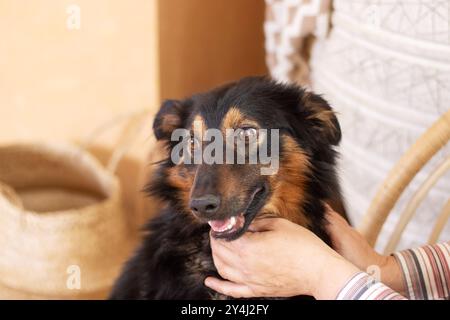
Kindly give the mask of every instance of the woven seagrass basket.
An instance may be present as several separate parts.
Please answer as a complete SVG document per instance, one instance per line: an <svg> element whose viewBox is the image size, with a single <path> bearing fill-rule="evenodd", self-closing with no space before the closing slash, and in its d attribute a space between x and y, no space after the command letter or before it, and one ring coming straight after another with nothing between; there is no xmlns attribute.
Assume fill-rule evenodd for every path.
<svg viewBox="0 0 450 320"><path fill-rule="evenodd" d="M137 236L133 214L126 213L123 206L121 188L116 176L102 166L90 153L76 146L67 144L19 144L0 147L0 299L100 299L106 297L124 262L129 256L136 244Z"/></svg>

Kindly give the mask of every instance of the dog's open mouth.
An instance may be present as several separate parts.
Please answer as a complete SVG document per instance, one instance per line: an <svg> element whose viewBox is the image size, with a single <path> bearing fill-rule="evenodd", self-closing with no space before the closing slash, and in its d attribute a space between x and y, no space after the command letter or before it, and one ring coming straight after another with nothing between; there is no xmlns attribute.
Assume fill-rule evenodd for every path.
<svg viewBox="0 0 450 320"><path fill-rule="evenodd" d="M251 197L248 205L242 213L235 215L223 220L213 220L207 221L211 228L211 232L214 237L229 240L229 241L234 240L240 237L247 229L264 204L268 194L268 189L264 186L256 188Z"/></svg>
<svg viewBox="0 0 450 320"><path fill-rule="evenodd" d="M244 226L245 222L245 218L243 214L239 214L238 216L233 216L224 220L216 220L208 221L209 226L210 225L213 232L218 235L219 234L230 233L235 232L239 230Z"/></svg>

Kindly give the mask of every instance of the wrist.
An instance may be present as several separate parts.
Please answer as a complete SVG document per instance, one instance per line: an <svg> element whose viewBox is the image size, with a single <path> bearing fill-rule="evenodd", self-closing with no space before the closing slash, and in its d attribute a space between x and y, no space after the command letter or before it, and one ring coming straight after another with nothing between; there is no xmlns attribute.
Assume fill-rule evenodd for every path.
<svg viewBox="0 0 450 320"><path fill-rule="evenodd" d="M388 256L383 256L383 261L380 267L380 277L381 277L380 281L395 291L405 296L406 291L404 287L403 277L402 273L401 268L394 256L390 255Z"/></svg>
<svg viewBox="0 0 450 320"><path fill-rule="evenodd" d="M312 295L319 300L330 300L335 299L339 292L352 277L361 270L351 263L342 257L337 255L333 255L322 265L324 266L319 274L321 274L315 286L312 287Z"/></svg>

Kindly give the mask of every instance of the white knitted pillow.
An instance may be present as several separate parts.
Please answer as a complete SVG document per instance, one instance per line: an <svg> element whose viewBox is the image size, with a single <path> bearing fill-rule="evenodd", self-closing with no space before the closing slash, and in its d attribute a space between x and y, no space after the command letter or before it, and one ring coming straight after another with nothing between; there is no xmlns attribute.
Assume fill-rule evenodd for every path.
<svg viewBox="0 0 450 320"><path fill-rule="evenodd" d="M377 188L397 160L434 121L450 107L450 3L446 1L392 1L388 0L362 1L334 0L331 32L327 38L316 42L310 63L313 88L317 93L322 93L338 111L343 133L341 170L344 190L352 220L357 225L367 209ZM433 189L404 233L399 249L424 244L431 229L434 220L450 195L450 174L446 174ZM387 222L378 241L377 248L383 248L398 218L398 214L405 207L405 202L424 180L428 174L450 151L449 145L439 153L413 181L402 197ZM450 226L447 225L440 239L450 239Z"/></svg>

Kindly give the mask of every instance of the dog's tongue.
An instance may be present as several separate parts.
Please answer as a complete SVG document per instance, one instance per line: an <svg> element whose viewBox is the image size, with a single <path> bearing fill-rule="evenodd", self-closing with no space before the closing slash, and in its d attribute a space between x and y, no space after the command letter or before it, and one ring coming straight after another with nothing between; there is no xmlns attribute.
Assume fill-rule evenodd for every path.
<svg viewBox="0 0 450 320"><path fill-rule="evenodd" d="M236 222L236 218L234 217L229 218L224 220L214 220L208 221L209 224L213 230L214 231L218 232L222 232L227 230L232 229Z"/></svg>
<svg viewBox="0 0 450 320"><path fill-rule="evenodd" d="M208 221L208 223L211 227L213 231L218 232L223 232L231 230L236 228L236 227L240 228L243 224L243 216L235 216L222 220L214 220Z"/></svg>

